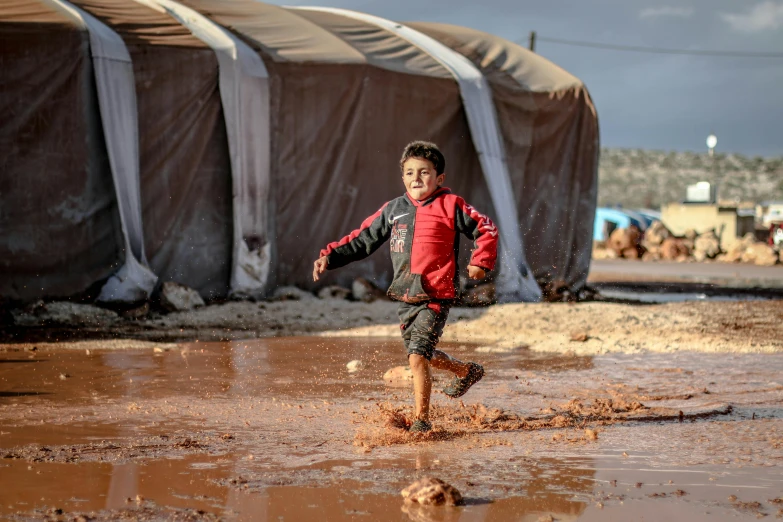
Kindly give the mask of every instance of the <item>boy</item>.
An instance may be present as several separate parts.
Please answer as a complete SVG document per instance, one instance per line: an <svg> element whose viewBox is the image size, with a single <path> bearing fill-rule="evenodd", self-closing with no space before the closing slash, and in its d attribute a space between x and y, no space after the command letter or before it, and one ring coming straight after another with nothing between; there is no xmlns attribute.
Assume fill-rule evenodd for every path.
<svg viewBox="0 0 783 522"><path fill-rule="evenodd" d="M429 419L431 380L430 366L455 373L455 378L442 392L451 397L459 397L484 376L484 367L472 362L464 363L435 348L443 331L452 301L456 298L459 278L457 260L460 233L472 238L475 246L468 269L469 278L481 279L494 267L497 255L497 229L489 218L476 211L461 198L442 186L445 180L445 158L435 144L416 140L405 147L400 163L406 194L386 203L349 235L323 249L314 264L314 282L326 269L335 269L368 256L389 239L395 276L388 290L389 297L400 302L398 309L403 339L414 379L415 419L409 432L426 432L432 429Z"/></svg>

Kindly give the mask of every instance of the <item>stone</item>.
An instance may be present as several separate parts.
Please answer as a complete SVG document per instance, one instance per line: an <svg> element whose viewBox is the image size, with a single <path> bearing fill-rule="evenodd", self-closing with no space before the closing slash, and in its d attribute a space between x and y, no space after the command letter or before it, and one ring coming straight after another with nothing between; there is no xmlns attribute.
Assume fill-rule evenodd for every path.
<svg viewBox="0 0 783 522"><path fill-rule="evenodd" d="M661 259L659 254L656 252L647 251L642 257L642 261L649 262L654 261L658 261Z"/></svg>
<svg viewBox="0 0 783 522"><path fill-rule="evenodd" d="M754 245L748 246L742 254L741 261L747 263L753 263L759 266L772 266L778 263L779 258L777 252L769 246L763 243L755 243Z"/></svg>
<svg viewBox="0 0 783 522"><path fill-rule="evenodd" d="M661 245L665 239L672 237L674 235L659 221L654 221L645 231L645 241L653 245Z"/></svg>
<svg viewBox="0 0 783 522"><path fill-rule="evenodd" d="M660 247L660 254L662 259L667 260L676 260L683 255L686 256L690 253L685 245L684 245L682 240L672 237L671 237L664 240Z"/></svg>
<svg viewBox="0 0 783 522"><path fill-rule="evenodd" d="M570 336L570 340L574 342L586 342L589 338L588 334L586 332L582 331L574 331L576 332L572 332Z"/></svg>
<svg viewBox="0 0 783 522"><path fill-rule="evenodd" d="M699 234L693 229L689 229L685 231L684 236L687 240L691 240L691 241L695 240L698 236Z"/></svg>
<svg viewBox="0 0 783 522"><path fill-rule="evenodd" d="M357 372L363 368L363 362L360 360L352 360L346 364L347 369L349 373L353 373Z"/></svg>
<svg viewBox="0 0 783 522"><path fill-rule="evenodd" d="M413 381L413 374L409 366L398 366L390 369L384 373L383 378L385 384L393 386L406 385Z"/></svg>
<svg viewBox="0 0 783 522"><path fill-rule="evenodd" d="M272 300L281 301L296 300L300 301L311 300L317 299L312 293L293 286L278 287L273 293Z"/></svg>
<svg viewBox="0 0 783 522"><path fill-rule="evenodd" d="M629 248L622 251L622 257L626 259L635 260L640 259L641 256L638 248Z"/></svg>
<svg viewBox="0 0 783 522"><path fill-rule="evenodd" d="M186 286L175 282L167 281L162 286L160 296L160 304L167 310L171 312L188 311L200 306L204 306L205 303L197 291Z"/></svg>
<svg viewBox="0 0 783 522"><path fill-rule="evenodd" d="M387 300L389 298L384 291L365 278L359 277L353 281L351 289L354 299L358 301L367 302L372 302L379 299Z"/></svg>
<svg viewBox="0 0 783 522"><path fill-rule="evenodd" d="M605 248L598 248L593 250L592 258L597 260L610 259L616 259L618 256L614 250Z"/></svg>
<svg viewBox="0 0 783 522"><path fill-rule="evenodd" d="M700 235L694 241L694 256L701 260L714 258L721 253L720 241L714 232L710 231Z"/></svg>
<svg viewBox="0 0 783 522"><path fill-rule="evenodd" d="M732 255L732 252L729 252L718 255L715 260L720 262L727 263L736 263L740 261L742 253L740 252Z"/></svg>
<svg viewBox="0 0 783 522"><path fill-rule="evenodd" d="M620 255L625 251L632 248L636 248L641 239L641 233L637 227L631 226L632 227L615 229L611 234L609 239L609 243L612 249Z"/></svg>
<svg viewBox="0 0 783 522"><path fill-rule="evenodd" d="M405 501L426 505L440 506L442 505L455 506L462 505L464 501L459 491L454 487L435 477L423 477L402 490L401 494Z"/></svg>
<svg viewBox="0 0 783 522"><path fill-rule="evenodd" d="M464 290L460 299L462 305L471 306L487 306L496 302L495 283L486 283Z"/></svg>
<svg viewBox="0 0 783 522"><path fill-rule="evenodd" d="M703 262L708 258L705 252L697 250L694 250L693 255L693 259L698 262Z"/></svg>
<svg viewBox="0 0 783 522"><path fill-rule="evenodd" d="M321 299L333 299L344 300L348 299L351 294L351 290L337 285L331 285L323 288L319 290L317 295Z"/></svg>
<svg viewBox="0 0 783 522"><path fill-rule="evenodd" d="M716 258L720 261L734 263L742 261L742 259L747 249L756 243L755 237L751 235L747 234L742 238L737 240L733 243L731 245L726 253Z"/></svg>

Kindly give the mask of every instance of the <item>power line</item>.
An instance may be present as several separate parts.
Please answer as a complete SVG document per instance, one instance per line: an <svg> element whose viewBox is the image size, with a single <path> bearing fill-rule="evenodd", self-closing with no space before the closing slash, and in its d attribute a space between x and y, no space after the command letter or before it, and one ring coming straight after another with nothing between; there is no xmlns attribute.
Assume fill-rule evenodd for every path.
<svg viewBox="0 0 783 522"><path fill-rule="evenodd" d="M704 56L759 58L783 58L783 53L763 52L727 51L709 50L693 50L638 46L618 45L584 41L570 40L540 36L536 36L536 41L575 46L610 50L664 54L693 55ZM522 44L522 38L517 42Z"/></svg>

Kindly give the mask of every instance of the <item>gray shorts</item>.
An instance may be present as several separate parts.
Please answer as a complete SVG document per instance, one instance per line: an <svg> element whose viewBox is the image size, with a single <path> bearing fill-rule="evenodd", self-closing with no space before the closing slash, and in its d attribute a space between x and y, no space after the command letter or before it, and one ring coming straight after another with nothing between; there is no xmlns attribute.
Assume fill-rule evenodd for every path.
<svg viewBox="0 0 783 522"><path fill-rule="evenodd" d="M443 328L447 320L451 304L447 302L430 302L417 304L399 303L398 312L402 337L408 356L415 354L423 356L429 361L432 357L436 346L443 332Z"/></svg>

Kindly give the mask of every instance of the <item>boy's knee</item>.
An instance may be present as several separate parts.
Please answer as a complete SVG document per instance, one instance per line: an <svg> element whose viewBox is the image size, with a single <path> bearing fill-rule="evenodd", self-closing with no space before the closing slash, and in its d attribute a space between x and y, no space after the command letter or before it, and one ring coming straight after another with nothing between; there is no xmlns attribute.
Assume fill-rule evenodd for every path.
<svg viewBox="0 0 783 522"><path fill-rule="evenodd" d="M409 363L412 371L422 370L428 368L430 363L428 359L422 355L416 354L409 354Z"/></svg>

